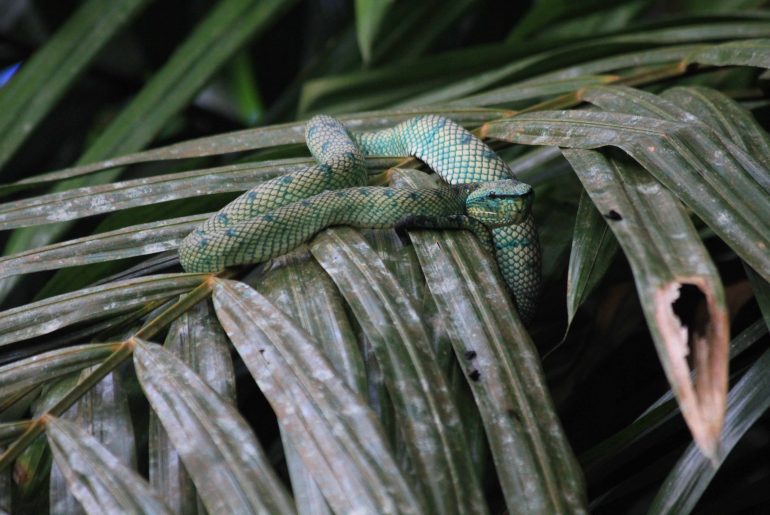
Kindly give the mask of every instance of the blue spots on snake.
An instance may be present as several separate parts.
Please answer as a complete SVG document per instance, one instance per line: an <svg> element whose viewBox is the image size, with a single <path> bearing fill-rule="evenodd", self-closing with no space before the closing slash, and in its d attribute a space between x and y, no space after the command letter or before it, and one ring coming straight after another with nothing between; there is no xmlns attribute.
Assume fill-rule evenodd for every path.
<svg viewBox="0 0 770 515"><path fill-rule="evenodd" d="M392 156L417 155L448 183L458 185L500 180L513 180L506 164L480 140L451 120L433 114L410 118L394 127L357 136L360 148L340 122L328 116L317 116L306 127L306 139L316 158L324 161L296 175L287 175L254 188L228 205L217 215L194 230L180 245L179 254L183 268L189 272L214 272L233 265L263 262L307 240L307 225L332 220L342 207L353 222L383 227L380 217L390 220L416 220L414 209L419 210L421 217L438 220L437 227L453 216L468 218L461 205L475 186L404 192L393 188L375 187L338 191L342 188L367 186L367 174L362 157L366 155ZM492 237L500 270L516 301L523 319L531 318L540 286L540 260L537 234L531 214L527 213L526 223L516 226L485 228ZM327 188L338 192L318 197ZM238 224L248 222L248 232ZM234 227L225 231L218 230L224 225ZM239 237L244 242L233 249L232 242L240 243ZM319 174L324 174L322 179L311 179Z"/></svg>
<svg viewBox="0 0 770 515"><path fill-rule="evenodd" d="M437 134L445 127L448 120L445 118L440 118L438 122L433 125L425 135L425 142L428 146L432 144Z"/></svg>
<svg viewBox="0 0 770 515"><path fill-rule="evenodd" d="M491 149L487 147L485 147L485 148L482 152L482 154L485 158L490 159L496 159L497 157L496 153Z"/></svg>
<svg viewBox="0 0 770 515"><path fill-rule="evenodd" d="M523 237L525 238L512 238L508 240L498 242L497 247L501 249L512 248L523 248L532 246L532 240L529 238Z"/></svg>

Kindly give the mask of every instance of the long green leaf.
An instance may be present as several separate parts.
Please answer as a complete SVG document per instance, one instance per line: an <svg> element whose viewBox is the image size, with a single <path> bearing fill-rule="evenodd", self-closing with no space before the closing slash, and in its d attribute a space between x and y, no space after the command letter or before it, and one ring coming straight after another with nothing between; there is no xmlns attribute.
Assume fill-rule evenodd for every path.
<svg viewBox="0 0 770 515"><path fill-rule="evenodd" d="M546 82L550 80L564 80L571 77L602 74L659 65L680 61L692 54L710 45L702 44L679 44L657 48L646 48L642 50L627 52L569 65L554 71L541 74L527 81ZM512 88L515 84L498 88L501 92Z"/></svg>
<svg viewBox="0 0 770 515"><path fill-rule="evenodd" d="M44 436L40 435L35 440L15 462L13 468L16 487L17 499L22 499L34 505L40 502L40 493L45 487L52 470L52 456L47 442ZM73 498L74 504L78 503Z"/></svg>
<svg viewBox="0 0 770 515"><path fill-rule="evenodd" d="M188 38L176 48L175 52L132 101L118 116L80 158L80 163L86 163L137 150L150 142L169 120L175 114L191 100L212 76L246 41L268 27L270 22L293 4L293 0L225 0L216 4Z"/></svg>
<svg viewBox="0 0 770 515"><path fill-rule="evenodd" d="M200 498L210 513L294 513L293 503L261 448L248 424L233 406L213 391L183 362L156 344L137 341L134 351L134 362L142 389L184 463L200 494Z"/></svg>
<svg viewBox="0 0 770 515"><path fill-rule="evenodd" d="M667 190L637 166L607 158L597 151L583 150L563 150L564 154L576 172L593 202L605 216L630 262L643 310L665 372L696 442L707 456L715 457L725 408L729 334L729 323L724 293L718 273L681 203ZM673 305L685 285L696 286L704 297L709 317L704 327L685 328L675 313ZM687 358L691 346L698 380L692 383Z"/></svg>
<svg viewBox="0 0 770 515"><path fill-rule="evenodd" d="M553 72L560 63L569 63L568 67L573 67L575 61L583 55L590 55L594 52L605 58L607 54L620 53L643 46L648 47L653 57L647 60L650 64L662 55L654 53L659 46L711 41L729 38L742 38L761 37L770 35L770 23L763 21L762 22L723 23L711 25L695 25L679 27L667 27L597 38L540 52L506 64L498 68L437 88L432 88L429 93L412 97L398 105L414 105L441 104L479 92L485 89L523 78L532 77L533 73ZM633 59L625 60L617 59L613 61L604 61L617 63L617 69L622 69L635 64ZM600 74L612 70L604 69Z"/></svg>
<svg viewBox="0 0 770 515"><path fill-rule="evenodd" d="M723 437L721 443L721 455L717 465L704 458L693 445L689 446L680 459L668 475L649 510L650 514L687 514L691 512L716 473L720 465L746 432L751 428L757 419L765 413L770 406L770 351L766 351L751 367L743 377L730 391Z"/></svg>
<svg viewBox="0 0 770 515"><path fill-rule="evenodd" d="M20 494L29 498L32 502L40 496L40 489L49 484L49 503L53 511L60 512L82 510L78 501L70 492L66 479L57 465L52 463L52 455L46 436L41 434L37 436L15 461L14 469L22 479L19 484ZM34 417L42 416L77 384L82 373L72 373L50 382L40 389L40 394L30 406L30 414ZM133 431L122 427L118 439L130 431L130 438L127 442L135 456ZM125 454L115 457L125 465L135 469L135 457L127 460ZM77 415L77 408L72 408L61 416L74 422ZM95 432L89 428L91 434L97 434L99 441L110 434ZM86 426L81 423L79 427L85 430ZM127 448L119 446L118 451Z"/></svg>
<svg viewBox="0 0 770 515"><path fill-rule="evenodd" d="M12 513L12 505L13 501L11 484L12 485L11 470L6 470L4 471L0 471L0 512L7 514ZM0 430L0 434L2 434L3 430Z"/></svg>
<svg viewBox="0 0 770 515"><path fill-rule="evenodd" d="M164 348L178 357L194 370L199 377L226 401L235 403L235 376L229 342L215 316L208 300L201 302L174 321L170 327L165 341ZM177 451L154 411L150 413L149 436L149 474L150 484L160 492L164 500L176 513L195 513L203 509L195 487Z"/></svg>
<svg viewBox="0 0 770 515"><path fill-rule="evenodd" d="M362 398L351 390L319 350L319 345L281 311L247 285L231 281L217 281L214 291L214 302L218 317L250 372L271 404L281 425L334 511L344 513L367 510L376 513L423 513L423 502L414 492L396 465L378 420Z"/></svg>
<svg viewBox="0 0 770 515"><path fill-rule="evenodd" d="M261 181L283 173L288 173L305 168L311 162L305 159L262 163L234 165L212 169L206 169L117 182L101 185L83 187L0 204L0 230L70 220L123 209L208 194L245 191Z"/></svg>
<svg viewBox="0 0 770 515"><path fill-rule="evenodd" d="M597 11L601 12L608 7L612 7L616 3L611 0L589 0L582 2L578 5L562 0L537 0L506 37L507 42L516 43L521 43L532 37L537 37L539 31L547 30L548 26L565 19L569 19Z"/></svg>
<svg viewBox="0 0 770 515"><path fill-rule="evenodd" d="M463 24L469 11L475 6L479 6L479 0L458 0L451 2L445 2L441 0L427 0L422 2L395 2L385 21L388 29L381 33L374 48L373 57L375 61L392 63L397 62L403 63L413 61L425 55L436 43L440 44L450 30ZM395 20L395 23L388 24L388 20Z"/></svg>
<svg viewBox="0 0 770 515"><path fill-rule="evenodd" d="M718 104L717 109L725 111L720 115L722 123L715 123L713 113L705 119L696 118L693 114L682 108L677 102L692 106L686 100L692 96L689 89L679 89L679 95L657 96L641 90L622 86L608 87L599 86L587 88L582 94L583 99L609 111L645 116L684 123L693 134L685 135L687 139L698 140L707 146L705 150L713 152L719 158L724 146L730 157L724 161L718 160L712 165L723 187L737 189L752 184L755 188L758 184L765 190L759 192L760 198L764 195L770 195L770 173L761 165L770 158L766 153L767 145L761 146L754 138L763 131L754 120L754 135L746 131L746 141L739 137L736 142L732 138L741 123L748 125L751 118L745 111L742 117L735 116L742 109L725 96L713 90L712 97ZM750 155L760 149L759 156ZM748 141L753 143L751 149L747 146ZM736 185L731 184L734 179L738 180ZM737 165L730 162L736 160ZM700 110L701 117L705 114ZM710 178L704 174L704 178Z"/></svg>
<svg viewBox="0 0 770 515"><path fill-rule="evenodd" d="M572 39L579 37L589 37L597 34L612 33L626 29L631 26L631 22L650 6L651 0L630 0L622 3L612 2L602 9L587 13L577 12L575 17L569 17L550 24L538 33L536 39L547 38L551 40L555 38ZM576 4L568 3L569 7L574 8Z"/></svg>
<svg viewBox="0 0 770 515"><path fill-rule="evenodd" d="M755 294L755 298L758 303L767 327L770 328L770 284L752 269L748 268L747 272Z"/></svg>
<svg viewBox="0 0 770 515"><path fill-rule="evenodd" d="M564 79L550 79L543 81L534 80L522 82L452 101L449 105L458 106L500 106L530 102L564 93L576 91L587 86L611 83L619 79L614 75L588 75L586 76L571 77Z"/></svg>
<svg viewBox="0 0 770 515"><path fill-rule="evenodd" d="M485 511L485 504L467 452L462 423L445 379L437 364L426 330L413 302L363 240L351 228L340 228L326 231L314 240L310 250L338 286L370 341L383 373L413 465L419 471L415 478L425 483L434 511L442 513ZM438 470L444 473L432 477L431 472ZM454 493L447 497L447 491Z"/></svg>
<svg viewBox="0 0 770 515"><path fill-rule="evenodd" d="M604 477L615 472L637 456L643 453L647 450L642 442L654 434L654 432L679 415L679 410L673 392L669 390L648 407L644 412L629 425L584 453L580 456L580 460L586 470L587 474L595 478ZM762 320L758 320L732 339L730 345L730 359L733 360L760 340L768 333L768 329Z"/></svg>
<svg viewBox="0 0 770 515"><path fill-rule="evenodd" d="M305 249L301 249L276 261L265 275L255 274L243 280L261 293L293 319L309 334L315 335L335 369L353 391L363 395L366 391L366 372L356 337L346 312L344 302L333 283L316 261L311 258ZM287 464L299 513L315 513L319 515L331 512L310 471L291 442L289 435L284 433L282 437Z"/></svg>
<svg viewBox="0 0 770 515"><path fill-rule="evenodd" d="M115 167L154 161L171 160L233 153L304 142L305 121L249 129L195 139L149 150L124 155L39 175L0 187L0 194L16 191L27 187L38 186L54 181L76 177ZM473 126L495 119L510 113L506 110L475 108L447 108L445 109L406 109L394 111L378 111L345 115L338 117L347 127L354 131L372 131L392 126L414 116L422 114L442 114L464 125Z"/></svg>
<svg viewBox="0 0 770 515"><path fill-rule="evenodd" d="M687 112L695 116L723 138L739 146L762 164L765 169L770 169L770 137L756 120L752 116L750 112L722 93L710 88L689 86L691 87L676 87L668 89L662 93L661 97L672 102Z"/></svg>
<svg viewBox="0 0 770 515"><path fill-rule="evenodd" d="M182 239L212 214L208 213L132 226L125 229L111 231L51 245L0 258L0 278L46 270L53 270L73 266L77 266L162 252L175 249Z"/></svg>
<svg viewBox="0 0 770 515"><path fill-rule="evenodd" d="M568 326L572 321L578 308L603 277L610 265L618 249L618 242L612 235L606 221L584 192L580 199L573 235L567 282L567 300Z"/></svg>
<svg viewBox="0 0 770 515"><path fill-rule="evenodd" d="M153 301L167 299L188 291L197 286L208 276L204 274L169 274L117 282L89 288L47 299L0 312L0 346L46 334L81 321L102 319L108 316L126 313Z"/></svg>
<svg viewBox="0 0 770 515"><path fill-rule="evenodd" d="M488 123L485 127L485 135L516 143L557 146L586 149L614 146L620 147L640 163L664 185L670 189L719 235L731 248L765 278L770 280L770 255L767 251L767 236L770 232L770 204L767 192L754 176L764 173L761 165L736 145L726 146L713 136L698 126L656 118L594 111L543 111L520 115L504 121ZM719 160L709 159L709 156L720 156Z"/></svg>
<svg viewBox="0 0 770 515"><path fill-rule="evenodd" d="M446 321L452 346L480 411L507 506L511 513L585 513L583 479L554 410L532 341L514 313L508 293L497 271L497 266L470 235L464 232L409 231L431 292L439 308L439 316ZM405 178L407 184L423 187L428 185L425 178L411 174Z"/></svg>
<svg viewBox="0 0 770 515"><path fill-rule="evenodd" d="M392 2L389 0L356 0L355 5L355 11L358 43L364 62L367 63L371 60L373 44L387 12Z"/></svg>
<svg viewBox="0 0 770 515"><path fill-rule="evenodd" d="M713 42L742 38L770 37L770 24L763 18L753 19L746 17L740 20L689 20L680 24L662 23L614 35L600 37L565 45L561 40L547 45L542 44L504 45L467 48L408 64L319 78L306 84L300 106L302 111L327 112L344 112L351 109L351 98L355 103L355 110L375 109L396 102L417 106L436 105L535 75L574 67L576 62L613 56L643 49L653 51L660 46ZM633 66L633 59L628 59L625 63L620 59L615 69ZM572 76L604 72L581 72Z"/></svg>
<svg viewBox="0 0 770 515"><path fill-rule="evenodd" d="M752 66L764 68L770 68L770 39L751 39L742 41L733 41L701 50L689 56L687 61L695 63L706 64L720 66L737 65Z"/></svg>
<svg viewBox="0 0 770 515"><path fill-rule="evenodd" d="M431 306L430 298L418 260L412 248L393 230L359 230L363 239L386 268L388 272L401 288L401 292L419 311L422 320L429 320L436 316L435 306ZM402 453L406 450L403 433L399 427L397 411L391 397L387 375L377 356L376 345L364 332L361 342L368 380L369 403L377 412L397 452ZM439 368L447 374L447 384L451 387L451 381L457 372L452 352L445 339L440 339L440 329L428 323L422 325L430 345L435 353L435 359ZM473 416L469 417L463 411L459 399L455 396L466 434L472 434L468 423L473 423ZM474 465L480 465L473 441L468 439L468 454L474 458ZM353 322L358 326L362 326L356 317ZM402 169L395 169L400 173Z"/></svg>
<svg viewBox="0 0 770 515"><path fill-rule="evenodd" d="M46 420L47 434L56 462L64 474L72 492L88 514L119 513L150 513L167 514L171 513L144 479L121 463L92 436L70 422L47 415Z"/></svg>
<svg viewBox="0 0 770 515"><path fill-rule="evenodd" d="M90 0L84 3L28 62L24 63L21 69L8 84L0 88L0 170L8 160L79 75L120 29L147 4L147 0Z"/></svg>
<svg viewBox="0 0 770 515"><path fill-rule="evenodd" d="M106 376L77 401L75 405L63 414L62 418L76 423L79 428L94 436L117 461L134 471L137 467L137 448L131 413L128 403L128 393L121 374L113 372ZM56 479L61 471L56 464L52 469L50 492L53 511L58 512L66 511L65 506L77 505L69 491L66 476L60 477L58 486ZM33 414L40 416L63 397L70 388L63 388L55 395L49 395L45 400L45 405L37 408ZM81 371L78 381L82 381L94 368Z"/></svg>
<svg viewBox="0 0 770 515"><path fill-rule="evenodd" d="M70 347L41 354L0 367L0 398L7 398L15 392L37 384L45 383L98 363L105 359L116 349L115 344L89 344Z"/></svg>
<svg viewBox="0 0 770 515"><path fill-rule="evenodd" d="M278 259L266 274L256 274L246 277L243 281L265 296L294 320L308 333L318 338L326 356L330 359L335 369L346 381L349 387L362 395L366 389L366 376L358 343L347 313L344 300L335 285L319 265L308 253L306 248L300 248L298 251Z"/></svg>
<svg viewBox="0 0 770 515"><path fill-rule="evenodd" d="M224 0L216 4L188 38L180 45L162 68L154 74L152 78L126 108L121 112L80 157L78 164L90 163L120 154L136 151L149 143L176 113L191 101L201 88L214 74L248 39L266 28L273 18L281 13L292 4L293 0ZM5 253L10 254L47 244L59 237L69 227L65 222L42 227L13 231L5 247ZM58 183L55 188L57 192L96 183L95 178L82 178ZM8 292L13 283L6 280L0 287L0 294ZM117 174L114 170L101 177L101 181L114 179Z"/></svg>

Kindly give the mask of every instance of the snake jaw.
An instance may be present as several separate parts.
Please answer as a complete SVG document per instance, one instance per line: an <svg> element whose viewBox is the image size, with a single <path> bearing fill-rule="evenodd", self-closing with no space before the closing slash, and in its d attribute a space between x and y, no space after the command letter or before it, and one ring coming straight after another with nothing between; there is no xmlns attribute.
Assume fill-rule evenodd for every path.
<svg viewBox="0 0 770 515"><path fill-rule="evenodd" d="M466 207L468 215L478 220L491 228L513 225L523 222L529 214L533 199L533 190L529 185L512 180L500 180L481 184L467 196Z"/></svg>

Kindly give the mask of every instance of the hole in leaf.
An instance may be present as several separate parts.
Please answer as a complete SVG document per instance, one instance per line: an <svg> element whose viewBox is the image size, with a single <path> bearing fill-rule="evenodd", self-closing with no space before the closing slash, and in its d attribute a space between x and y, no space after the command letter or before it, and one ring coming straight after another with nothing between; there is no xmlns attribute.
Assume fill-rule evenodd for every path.
<svg viewBox="0 0 770 515"><path fill-rule="evenodd" d="M692 284L683 283L679 290L679 297L673 302L672 307L675 314L679 319L682 326L686 327L689 335L688 344L691 345L696 337L701 337L705 335L708 322L708 313L706 307L706 297L698 287ZM693 356L692 348L689 357Z"/></svg>

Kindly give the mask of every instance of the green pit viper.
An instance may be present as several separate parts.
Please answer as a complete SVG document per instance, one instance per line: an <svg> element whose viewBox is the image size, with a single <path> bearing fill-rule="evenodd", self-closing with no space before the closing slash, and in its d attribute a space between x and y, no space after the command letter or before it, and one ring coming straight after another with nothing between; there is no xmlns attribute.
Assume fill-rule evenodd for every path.
<svg viewBox="0 0 770 515"><path fill-rule="evenodd" d="M434 115L417 116L391 128L352 136L340 121L328 116L320 115L311 119L306 126L306 141L317 165L261 183L223 208L185 238L179 248L180 263L187 272L216 272L233 265L260 263L288 252L329 226L345 225L362 228L417 227L470 229L495 256L502 275L512 294L522 320L529 322L534 314L540 288L540 251L536 229L531 213L532 187L514 179L507 164L478 138L450 119ZM369 186L364 156L413 156L424 162L450 185L436 190Z"/></svg>

